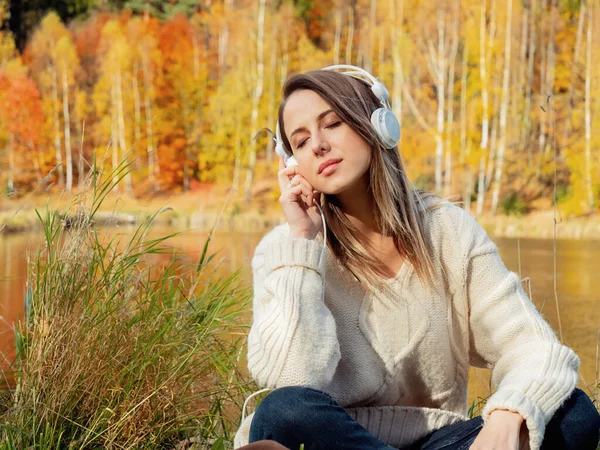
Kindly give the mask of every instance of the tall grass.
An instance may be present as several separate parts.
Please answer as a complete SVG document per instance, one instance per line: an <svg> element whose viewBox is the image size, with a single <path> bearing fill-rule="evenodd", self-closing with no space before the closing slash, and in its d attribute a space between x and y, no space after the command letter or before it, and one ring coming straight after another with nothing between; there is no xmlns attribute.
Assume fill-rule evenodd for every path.
<svg viewBox="0 0 600 450"><path fill-rule="evenodd" d="M158 268L151 262L155 255L174 253L165 243L172 235L155 238L147 237L156 213L129 233L110 238L94 227L94 216L105 198L130 168L125 164L101 178L95 170L69 211L61 213L47 209L37 212L44 231L44 243L30 261L25 300L25 316L15 329L17 355L0 402L0 449L100 448L115 449L144 448L209 448L231 438L231 430L239 418L241 400L247 387L237 368L246 330L240 318L250 299L250 290L239 281L238 273L219 278L212 268L207 239L199 263L189 268L175 255L165 267Z"/></svg>

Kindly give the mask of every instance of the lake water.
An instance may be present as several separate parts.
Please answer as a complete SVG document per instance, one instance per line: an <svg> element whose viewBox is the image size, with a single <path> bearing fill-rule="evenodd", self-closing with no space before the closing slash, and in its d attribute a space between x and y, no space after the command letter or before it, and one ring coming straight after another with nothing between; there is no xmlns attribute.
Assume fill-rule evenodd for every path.
<svg viewBox="0 0 600 450"><path fill-rule="evenodd" d="M557 267L556 280L561 323L564 343L576 351L581 359L580 386L584 388L596 382L597 341L600 328L600 241L571 241L563 240L557 242ZM27 272L27 256L34 254L37 247L42 241L42 235L38 233L26 233L0 236L0 349L9 360L13 354L13 333L11 326L23 313L23 293ZM530 277L532 297L535 304L558 334L559 324L554 292L554 261L553 242L549 240L494 238L507 267L521 274L521 278ZM223 233L213 237L210 249L218 252L222 270L226 272L242 267L242 275L249 283L251 279L250 262L255 247L261 238L261 234ZM207 234L203 232L188 231L169 240L168 244L187 255L190 263L196 262L200 256ZM484 369L471 372L472 382L470 388L470 398L487 395L489 374ZM157 236L169 234L174 230L155 230ZM120 228L114 232L127 233L127 228Z"/></svg>

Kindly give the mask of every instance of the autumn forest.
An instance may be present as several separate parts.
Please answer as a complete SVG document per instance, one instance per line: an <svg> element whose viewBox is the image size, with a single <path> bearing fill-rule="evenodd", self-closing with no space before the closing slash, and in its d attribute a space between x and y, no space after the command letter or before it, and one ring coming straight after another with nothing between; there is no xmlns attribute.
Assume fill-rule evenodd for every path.
<svg viewBox="0 0 600 450"><path fill-rule="evenodd" d="M281 87L290 74L340 63L358 64L382 79L390 91L392 107L403 127L400 150L414 185L460 200L475 214L516 213L551 208L555 198L565 214L581 215L597 212L600 202L600 2L596 0L479 0L475 1L355 0L208 0L63 2L79 6L39 10L36 17L23 15L15 29L14 5L5 0L0 1L0 195L19 195L45 183L51 189L73 191L89 172L95 158L108 170L125 160L132 168L118 184L120 194L138 196L192 191L206 185L234 186L250 204L260 181L273 176L278 167L269 130L274 128Z"/></svg>

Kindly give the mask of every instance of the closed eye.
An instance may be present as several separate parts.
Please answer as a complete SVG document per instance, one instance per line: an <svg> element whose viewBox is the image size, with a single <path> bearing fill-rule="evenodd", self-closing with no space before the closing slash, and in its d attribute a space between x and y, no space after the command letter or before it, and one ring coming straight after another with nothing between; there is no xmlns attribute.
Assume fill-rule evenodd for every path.
<svg viewBox="0 0 600 450"><path fill-rule="evenodd" d="M343 123L340 121L336 121L325 127L325 128L329 129L333 129L341 125ZM308 137L297 144L296 149L303 147L303 146L308 139Z"/></svg>

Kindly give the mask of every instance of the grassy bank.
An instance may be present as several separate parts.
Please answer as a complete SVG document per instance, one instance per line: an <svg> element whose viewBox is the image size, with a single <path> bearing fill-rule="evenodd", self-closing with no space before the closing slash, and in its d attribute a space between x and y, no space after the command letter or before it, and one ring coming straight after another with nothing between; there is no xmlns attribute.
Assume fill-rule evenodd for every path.
<svg viewBox="0 0 600 450"><path fill-rule="evenodd" d="M173 250L162 245L168 236L148 240L147 233L157 215L153 213L137 224L129 235L107 240L93 223L113 183L93 178L62 213L44 209L36 213L46 241L30 262L24 318L15 328L17 354L10 373L4 373L5 386L0 399L0 449L101 448L223 448L223 442L231 439L239 418L241 402L248 389L253 389L237 371L247 329L240 318L250 299L250 291L238 281L236 274L223 278L215 278L207 240L199 264L188 268L175 257L166 267L158 268L151 262L153 257ZM65 216L76 218L65 227ZM127 167L120 167L117 178L123 175Z"/></svg>
<svg viewBox="0 0 600 450"><path fill-rule="evenodd" d="M153 216L153 224L169 225L179 229L211 230L217 224L216 230L231 232L265 232L285 220L275 193L272 189L272 180L266 179L257 183L252 203L246 204L240 192L232 191L226 186L205 186L200 190L184 193L137 198L129 197L123 194L109 192L94 215L94 223L99 226L139 225ZM11 233L40 230L42 226L34 210L48 206L52 208L65 211L73 197L67 194L38 192L17 198L0 198L0 236ZM522 215L483 215L477 219L491 236L553 239L554 211L538 210ZM579 217L562 217L558 226L558 239L600 239L600 216L590 215ZM76 211L69 211L68 221L76 220L73 216Z"/></svg>

